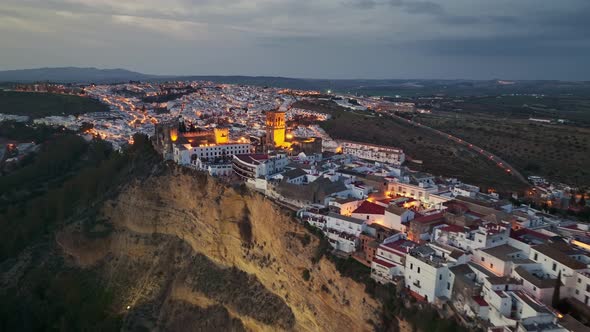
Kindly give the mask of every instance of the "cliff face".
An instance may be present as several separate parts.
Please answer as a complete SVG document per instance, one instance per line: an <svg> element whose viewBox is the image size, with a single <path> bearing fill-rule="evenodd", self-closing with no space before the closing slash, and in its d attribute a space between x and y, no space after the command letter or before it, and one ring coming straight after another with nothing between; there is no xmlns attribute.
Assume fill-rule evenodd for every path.
<svg viewBox="0 0 590 332"><path fill-rule="evenodd" d="M107 286L114 290L116 310L125 315L125 329L132 330L146 328L153 330L267 330L328 331L343 330L356 331L373 330L371 323L378 321L379 305L365 293L362 285L339 275L333 264L324 258L314 265L311 260L319 241L287 214L257 193L242 193L199 175L174 168L159 175L128 185L117 198L104 204L99 221L89 228L72 226L58 234L57 243L79 265L99 271ZM307 269L310 273L309 281L304 279L302 272Z"/></svg>

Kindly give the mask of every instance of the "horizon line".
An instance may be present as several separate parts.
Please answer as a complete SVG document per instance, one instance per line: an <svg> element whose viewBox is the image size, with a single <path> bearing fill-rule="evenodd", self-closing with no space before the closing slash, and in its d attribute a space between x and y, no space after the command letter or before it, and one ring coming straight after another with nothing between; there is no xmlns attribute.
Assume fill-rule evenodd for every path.
<svg viewBox="0 0 590 332"><path fill-rule="evenodd" d="M88 69L102 71L113 71L117 70L126 71L130 73L153 77L154 78L165 78L204 77L208 76L215 77L240 77L263 78L275 78L299 80L311 80L320 81L324 80L333 81L372 81L405 80L409 81L413 80L418 81L508 81L523 82L546 81L569 82L590 82L590 79L582 80L548 79L520 79L498 78L481 78L477 79L471 78L387 78L324 78L300 77L276 75L258 75L236 74L149 74L120 67L110 68L102 68L91 66L61 66L49 67L44 67L23 68L13 69L0 69L0 73L8 72L28 71L50 69Z"/></svg>

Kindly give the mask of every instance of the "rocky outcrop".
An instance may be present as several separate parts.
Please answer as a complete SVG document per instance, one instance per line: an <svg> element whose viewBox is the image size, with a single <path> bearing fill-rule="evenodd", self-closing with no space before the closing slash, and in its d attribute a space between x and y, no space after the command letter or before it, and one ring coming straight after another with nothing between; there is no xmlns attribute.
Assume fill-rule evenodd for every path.
<svg viewBox="0 0 590 332"><path fill-rule="evenodd" d="M116 199L106 202L102 210L100 220L109 225L110 233L92 237L87 228L72 226L58 234L57 240L64 252L79 265L99 271L108 287L115 291L117 310L125 315L125 329L175 330L181 327L185 330L262 330L333 331L338 330L361 331L374 329L372 324L378 321L379 304L364 293L364 286L340 275L333 264L325 259L313 265L312 258L319 242L315 237L307 235L307 230L293 219L290 213L282 210L259 194L234 189L199 174L173 167L159 175L128 185ZM302 276L305 269L311 272L307 282Z"/></svg>

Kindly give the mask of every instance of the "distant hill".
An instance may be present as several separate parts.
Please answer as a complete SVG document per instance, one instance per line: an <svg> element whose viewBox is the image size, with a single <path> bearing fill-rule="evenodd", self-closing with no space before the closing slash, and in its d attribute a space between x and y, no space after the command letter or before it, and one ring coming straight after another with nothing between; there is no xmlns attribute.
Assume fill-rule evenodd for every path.
<svg viewBox="0 0 590 332"><path fill-rule="evenodd" d="M16 70L0 71L0 82L48 82L71 83L88 83L92 82L99 83L106 83L119 82L133 80L146 80L155 78L156 76L139 73L123 69L107 69L87 68L65 67L59 68L45 68Z"/></svg>
<svg viewBox="0 0 590 332"><path fill-rule="evenodd" d="M148 81L159 82L177 80L201 80L219 83L251 85L322 91L331 90L336 92L363 95L392 96L399 95L407 97L418 96L444 95L449 96L478 96L512 94L535 94L558 95L571 94L581 96L590 96L590 82L544 81L473 80L411 79L313 79L261 76L243 76L191 75L182 76L166 75L151 75L120 69L108 69L64 67L60 68L46 68L4 71L0 71L0 82L24 83L29 82L86 83L114 83L132 81Z"/></svg>

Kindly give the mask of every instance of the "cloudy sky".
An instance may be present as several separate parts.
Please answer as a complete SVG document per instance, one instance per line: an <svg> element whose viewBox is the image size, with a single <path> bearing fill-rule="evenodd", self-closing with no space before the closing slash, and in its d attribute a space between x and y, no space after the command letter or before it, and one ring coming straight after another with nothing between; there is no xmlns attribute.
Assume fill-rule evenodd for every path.
<svg viewBox="0 0 590 332"><path fill-rule="evenodd" d="M54 66L90 66L102 68L124 68L152 74L217 74L272 75L315 78L394 78L557 79L590 80L590 0L234 0L0 0L0 70Z"/></svg>

